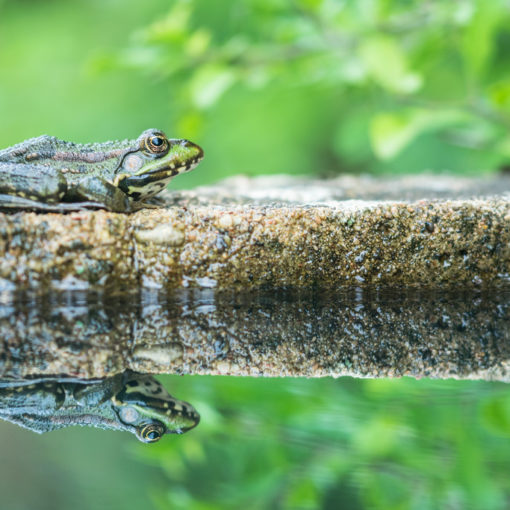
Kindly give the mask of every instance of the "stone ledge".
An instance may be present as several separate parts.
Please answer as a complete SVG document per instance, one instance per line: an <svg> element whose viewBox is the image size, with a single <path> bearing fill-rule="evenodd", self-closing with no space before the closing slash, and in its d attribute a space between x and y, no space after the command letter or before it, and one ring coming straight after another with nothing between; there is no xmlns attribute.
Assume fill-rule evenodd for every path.
<svg viewBox="0 0 510 510"><path fill-rule="evenodd" d="M165 196L160 209L145 209L131 215L117 214L104 211L83 211L67 214L39 214L28 212L0 215L0 274L4 288L18 287L72 289L139 287L174 289L189 287L224 289L295 286L380 285L428 286L449 285L490 286L509 281L510 264L510 180L506 178L474 179L443 177L412 177L385 179L344 177L328 181L279 177L252 179L241 178L225 181L219 185Z"/></svg>

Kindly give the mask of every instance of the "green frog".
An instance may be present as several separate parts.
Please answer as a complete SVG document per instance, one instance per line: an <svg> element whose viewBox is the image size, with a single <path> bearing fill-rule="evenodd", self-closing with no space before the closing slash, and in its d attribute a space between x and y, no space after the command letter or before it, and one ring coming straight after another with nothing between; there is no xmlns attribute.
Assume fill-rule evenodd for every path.
<svg viewBox="0 0 510 510"><path fill-rule="evenodd" d="M31 139L0 151L0 208L14 208L56 212L89 208L103 208L116 212L131 212L148 205L143 202L163 190L173 177L193 169L203 159L203 150L197 145L185 139L170 139L160 130L150 129L145 131L135 140L113 141L94 144L76 144L45 135Z"/></svg>
<svg viewBox="0 0 510 510"><path fill-rule="evenodd" d="M173 433L181 434L195 427L200 422L200 416L191 404L172 397L161 384L152 376L127 372L110 378L88 382L81 380L51 378L19 381L0 381L0 417L36 432L41 433L75 425L84 425L107 429L124 430L134 433L139 440L146 443L155 443L165 434Z"/></svg>

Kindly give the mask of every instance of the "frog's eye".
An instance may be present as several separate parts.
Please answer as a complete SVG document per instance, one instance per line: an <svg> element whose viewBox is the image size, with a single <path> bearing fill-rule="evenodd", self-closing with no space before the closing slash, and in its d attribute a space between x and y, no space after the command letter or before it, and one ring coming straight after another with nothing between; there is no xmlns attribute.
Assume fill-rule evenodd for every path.
<svg viewBox="0 0 510 510"><path fill-rule="evenodd" d="M145 139L145 147L149 152L159 154L168 151L168 141L164 136L156 134L152 134Z"/></svg>
<svg viewBox="0 0 510 510"><path fill-rule="evenodd" d="M160 424L152 423L150 424L142 425L137 428L136 434L138 439L146 443L150 443L159 441L165 432L165 428Z"/></svg>

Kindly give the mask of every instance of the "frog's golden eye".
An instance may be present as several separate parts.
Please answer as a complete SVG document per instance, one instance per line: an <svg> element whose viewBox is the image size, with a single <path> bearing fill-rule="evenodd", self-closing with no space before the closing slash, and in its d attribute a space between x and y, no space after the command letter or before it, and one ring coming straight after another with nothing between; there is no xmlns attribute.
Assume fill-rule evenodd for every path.
<svg viewBox="0 0 510 510"><path fill-rule="evenodd" d="M149 443L156 442L160 440L163 435L165 431L164 427L160 424L146 424L138 428L137 433L138 439L144 442Z"/></svg>
<svg viewBox="0 0 510 510"><path fill-rule="evenodd" d="M168 151L168 141L164 136L156 134L148 136L145 140L145 145L146 149L150 152L159 154Z"/></svg>

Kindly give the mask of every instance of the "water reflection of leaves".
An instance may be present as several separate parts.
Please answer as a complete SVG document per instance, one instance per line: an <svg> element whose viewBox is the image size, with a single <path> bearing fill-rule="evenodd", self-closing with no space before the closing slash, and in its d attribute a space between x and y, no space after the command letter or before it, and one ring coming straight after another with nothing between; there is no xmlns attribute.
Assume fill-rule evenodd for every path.
<svg viewBox="0 0 510 510"><path fill-rule="evenodd" d="M324 379L318 380L288 379L239 379L215 377L198 377L179 379L169 377L173 384L181 384L199 400L203 398L216 410L214 420L208 424L205 411L204 427L184 441L162 443L156 451L136 448L135 453L143 461L160 468L167 482L152 489L159 508L278 508L338 508L339 498L347 498L345 508L374 508L378 509L417 508L426 500L430 508L439 508L454 495L463 507L482 508L491 501L503 501L510 495L505 474L510 467L510 445L487 425L484 407L494 399L506 399L507 386L503 383L450 381Z"/></svg>

